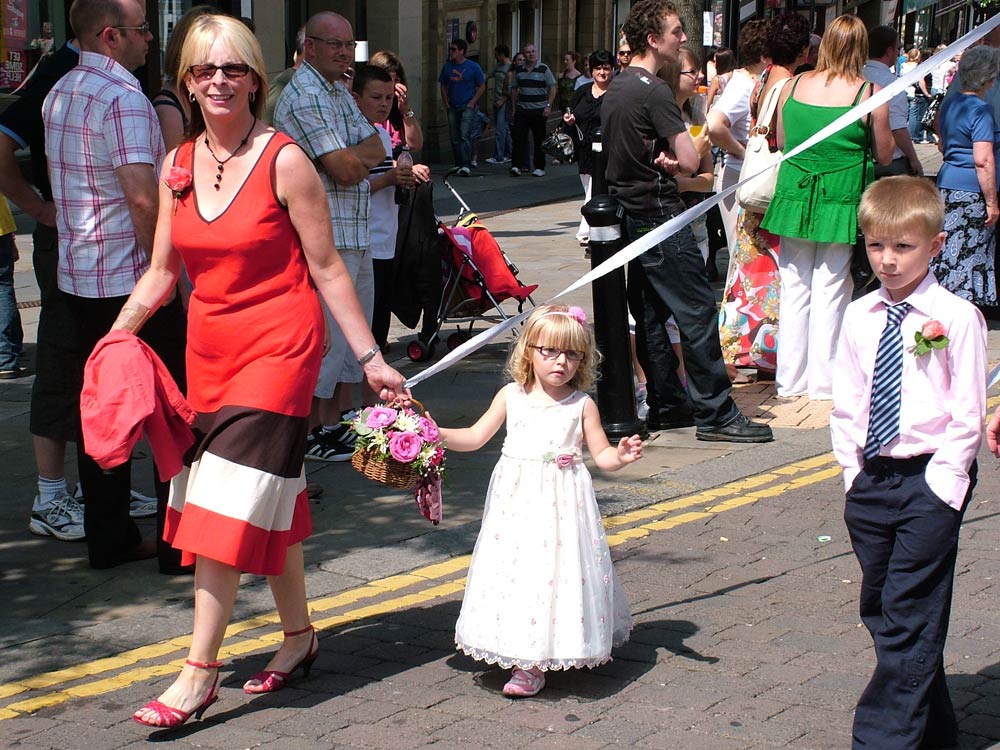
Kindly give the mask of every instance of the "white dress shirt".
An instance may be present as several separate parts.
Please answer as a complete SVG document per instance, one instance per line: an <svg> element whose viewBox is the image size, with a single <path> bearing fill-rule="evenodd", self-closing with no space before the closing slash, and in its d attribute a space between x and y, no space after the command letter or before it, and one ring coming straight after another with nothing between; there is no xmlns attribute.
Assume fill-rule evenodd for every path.
<svg viewBox="0 0 1000 750"><path fill-rule="evenodd" d="M940 499L957 510L961 509L969 484L969 469L979 450L984 429L987 366L985 321L977 308L942 288L930 271L905 301L912 306L900 325L904 344L899 438L882 447L879 455L903 459L924 454L934 454L925 471L926 483ZM864 462L862 453L868 430L872 379L879 340L886 321L886 304L895 304L881 288L848 305L843 323L833 373L833 410L830 421L833 450L844 471L845 490L850 489ZM914 336L928 320L939 320L945 328L948 345L919 356L913 352Z"/></svg>

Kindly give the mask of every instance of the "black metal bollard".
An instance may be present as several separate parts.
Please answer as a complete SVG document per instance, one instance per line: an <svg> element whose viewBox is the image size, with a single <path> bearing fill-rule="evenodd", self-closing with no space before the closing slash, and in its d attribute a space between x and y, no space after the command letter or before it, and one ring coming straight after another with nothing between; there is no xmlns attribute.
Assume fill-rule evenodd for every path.
<svg viewBox="0 0 1000 750"><path fill-rule="evenodd" d="M625 268L620 268L592 282L595 340L604 358L597 387L597 399L605 431L612 440L638 433L645 437L647 433L644 422L637 418L633 378L632 359L628 326L625 275ZM594 134L594 157L592 167L592 198L581 210L590 227L590 247L592 269L612 256L625 245L622 229L623 212L619 203L607 194L601 143L601 132L599 128Z"/></svg>

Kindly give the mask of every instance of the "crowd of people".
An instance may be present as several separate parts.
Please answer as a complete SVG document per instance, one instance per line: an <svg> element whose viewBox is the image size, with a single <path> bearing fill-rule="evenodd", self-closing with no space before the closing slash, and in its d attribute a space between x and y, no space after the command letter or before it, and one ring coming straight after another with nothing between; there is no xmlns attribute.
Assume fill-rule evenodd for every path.
<svg viewBox="0 0 1000 750"><path fill-rule="evenodd" d="M384 361L399 202L430 177L428 167L400 157L423 146L423 131L409 102L403 60L387 49L356 66L354 33L347 19L329 10L314 14L298 34L293 67L268 82L259 43L246 23L203 5L187 11L167 44L164 86L149 100L133 74L146 60L152 35L140 0L73 0L69 18L76 37L48 56L18 101L0 116L0 192L36 220L34 264L42 299L31 413L39 487L29 530L64 541L86 540L90 566L101 569L156 556L164 573L194 572L194 626L186 662L172 686L133 714L141 725L176 728L218 700L220 651L243 571L268 577L284 636L281 647L242 687L250 695L281 690L299 669L307 676L320 651L307 608L302 543L312 531L303 460L342 461L353 453L348 423L354 403L407 399L403 377ZM731 259L721 313L707 274L710 228L701 219L650 246L628 268L628 297L650 431L694 426L697 440L763 443L773 432L741 413L730 392L736 367L773 371L779 396L834 400L833 447L844 470L848 527L864 576L860 610L876 646L877 668L854 719L856 745L885 747L888 736L951 742L957 732L941 665L959 525L974 485L985 400L985 308L996 305L995 267L998 33L958 59L943 95L934 129L945 160L936 187L922 177L906 93L780 165L766 211L724 200L720 212ZM439 80L456 170L471 175L481 101L489 89L497 128L492 164L511 163L510 174L545 176L543 140L555 104L574 141L584 193L589 197L594 133L601 127L607 191L622 207L625 238L638 241L717 190L736 184L751 133L768 135L772 148L790 150L893 82L900 55L897 32L841 15L816 40L802 14L784 13L744 25L736 52L716 53L707 114L702 60L688 42L679 11L669 0L640 0L632 5L616 49L564 54L558 77L528 43L515 58L502 44L487 76L455 38ZM504 694L523 698L543 690L545 671L601 665L628 635L632 620L611 560L581 448L586 444L597 466L612 472L643 457L638 434L609 444L589 390L600 358L582 309L542 305L528 319L507 364L511 379L472 427L438 430L452 450L477 450L507 423L507 441L492 480L455 639L466 654L513 670ZM154 362L158 390L186 395L170 407L187 422L164 453L157 452L157 538L143 541L137 525L128 455L108 467L84 427L102 421L110 432L135 415L86 397L98 365L131 386L136 358ZM851 265L861 247L883 287L852 302ZM17 376L22 335L13 323L0 329L0 377ZM0 276L14 265L13 226L0 204ZM70 493L62 467L67 441L76 443L82 499ZM14 152L31 147L32 181L16 170ZM916 539L902 552L886 542L899 532ZM916 335L917 350L906 360L902 344ZM582 221L576 238L587 244L590 228ZM914 607L914 589L932 592ZM428 413L423 429L439 432Z"/></svg>

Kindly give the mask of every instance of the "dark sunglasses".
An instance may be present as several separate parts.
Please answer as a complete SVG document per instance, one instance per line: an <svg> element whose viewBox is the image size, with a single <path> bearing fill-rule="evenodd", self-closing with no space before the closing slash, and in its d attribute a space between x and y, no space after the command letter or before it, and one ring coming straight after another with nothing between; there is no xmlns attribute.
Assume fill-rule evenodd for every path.
<svg viewBox="0 0 1000 750"><path fill-rule="evenodd" d="M200 64L190 66L188 70L194 79L198 81L207 81L215 77L216 72L221 70L226 79L240 79L244 77L249 73L251 69L249 65L244 63L227 63L220 66L212 64Z"/></svg>
<svg viewBox="0 0 1000 750"><path fill-rule="evenodd" d="M621 57L626 56L631 56L632 52L629 50L620 50L617 52L617 56Z"/></svg>

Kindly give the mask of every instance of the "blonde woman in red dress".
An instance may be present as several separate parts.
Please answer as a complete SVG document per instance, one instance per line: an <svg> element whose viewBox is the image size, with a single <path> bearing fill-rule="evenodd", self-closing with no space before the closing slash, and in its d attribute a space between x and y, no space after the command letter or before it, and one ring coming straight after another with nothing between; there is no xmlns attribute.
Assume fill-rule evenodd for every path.
<svg viewBox="0 0 1000 750"><path fill-rule="evenodd" d="M312 532L302 464L309 411L324 344L324 324L316 292L328 303L376 393L391 399L402 389L403 377L384 363L333 241L330 214L317 170L298 146L260 121L266 99L266 76L259 44L243 23L222 15L201 17L193 23L183 46L177 80L192 104L190 139L166 156L151 268L136 286L114 327L134 331L174 290L182 260L194 285L190 301L187 357L189 401L197 413L195 446L184 469L173 481L164 537L195 565L194 628L187 660L177 680L159 697L134 713L134 720L153 727L177 727L218 700L220 649L243 571L267 576L286 637L264 670L252 676L243 687L248 694L280 690L299 667L307 675L320 650L307 610L302 543Z"/></svg>

